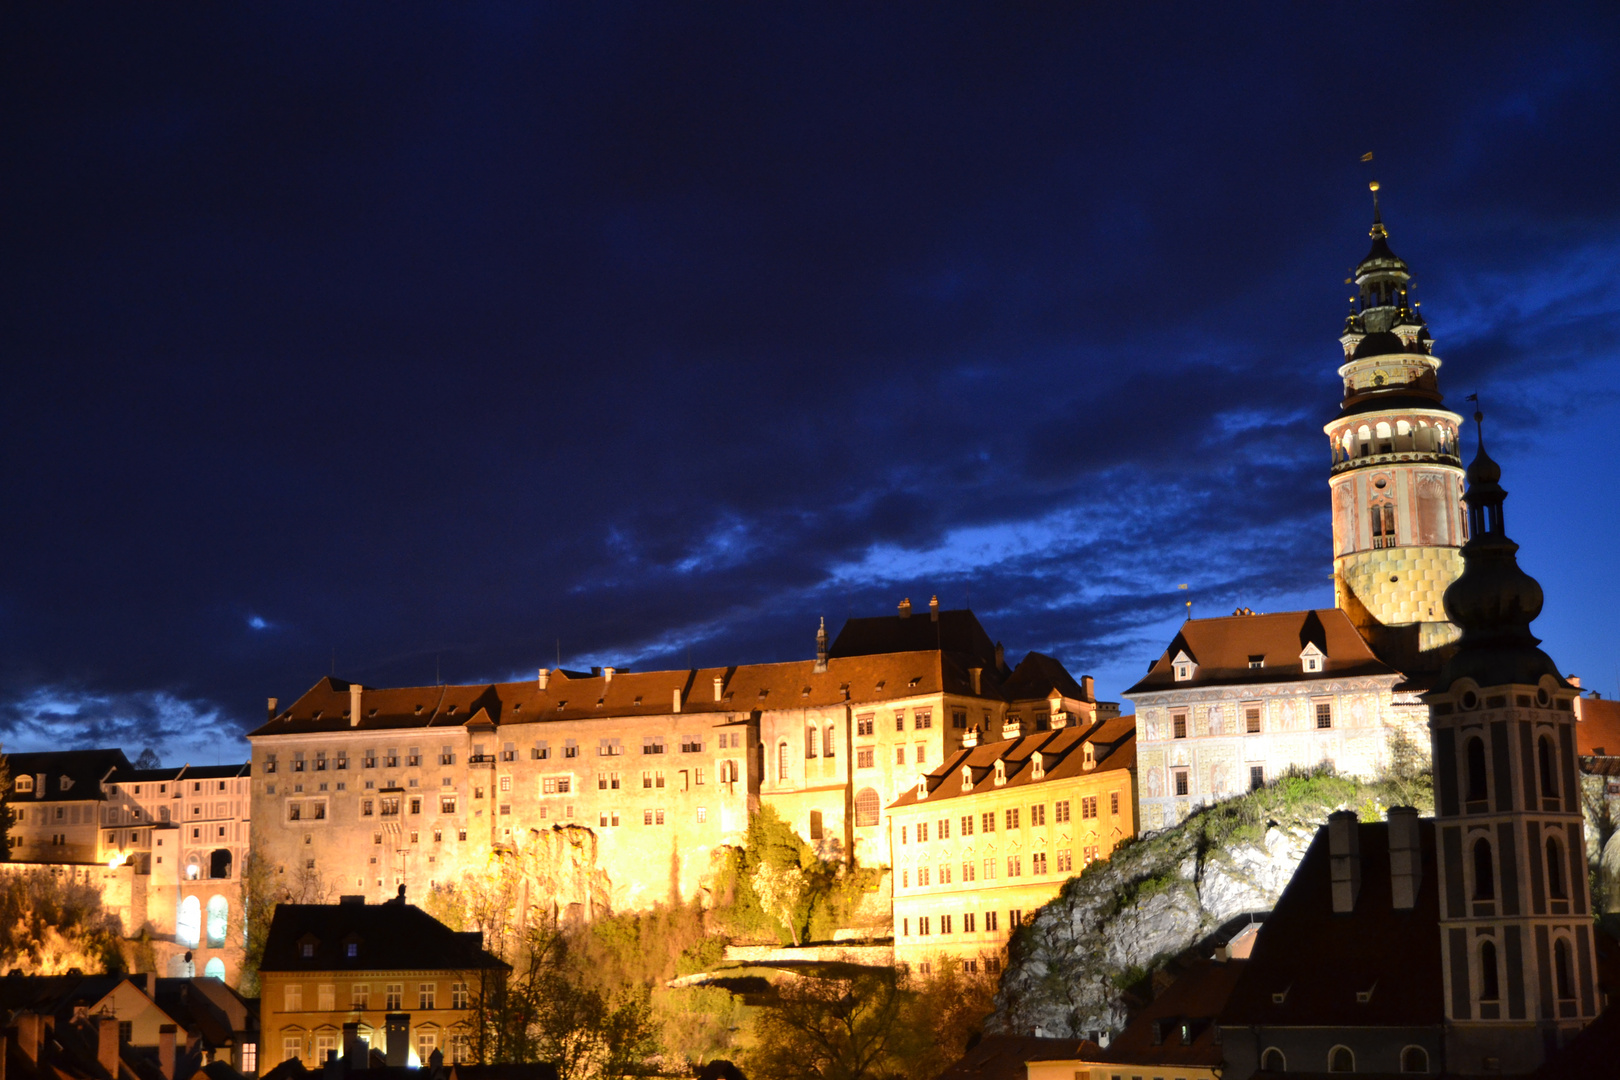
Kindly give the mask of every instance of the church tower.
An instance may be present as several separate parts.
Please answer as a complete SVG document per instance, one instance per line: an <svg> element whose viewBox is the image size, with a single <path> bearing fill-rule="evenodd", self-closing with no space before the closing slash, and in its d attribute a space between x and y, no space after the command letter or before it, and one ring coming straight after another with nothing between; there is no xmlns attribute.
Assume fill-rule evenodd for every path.
<svg viewBox="0 0 1620 1080"><path fill-rule="evenodd" d="M1410 267L1390 250L1373 182L1374 208L1371 250L1353 272L1358 292L1341 334L1343 398L1340 416L1323 427L1332 447L1331 485L1336 606L1345 611L1382 660L1408 673L1439 670L1443 649L1456 639L1456 629L1445 620L1442 593L1461 571L1460 547L1467 535L1460 504L1463 477L1458 450L1458 415L1443 409L1437 374L1440 364L1424 319L1409 297Z"/></svg>
<svg viewBox="0 0 1620 1080"><path fill-rule="evenodd" d="M1435 791L1441 943L1448 1068L1460 1074L1527 1073L1596 1017L1599 1006L1580 795L1573 702L1579 691L1565 681L1528 628L1543 606L1542 588L1516 564L1517 546L1505 534L1500 469L1485 451L1482 434L1478 453L1468 469L1466 502L1471 537L1461 550L1462 574L1444 592L1445 613L1460 630L1460 641L1428 696Z"/></svg>

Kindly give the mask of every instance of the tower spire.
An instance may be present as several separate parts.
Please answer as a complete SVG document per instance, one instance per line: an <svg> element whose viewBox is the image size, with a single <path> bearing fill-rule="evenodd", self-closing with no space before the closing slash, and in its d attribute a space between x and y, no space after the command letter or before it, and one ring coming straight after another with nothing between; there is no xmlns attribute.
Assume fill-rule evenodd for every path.
<svg viewBox="0 0 1620 1080"><path fill-rule="evenodd" d="M1381 220L1381 210L1378 195L1381 186L1377 180L1372 180L1369 185L1373 200L1373 222L1369 234L1372 238L1387 238L1387 232Z"/></svg>

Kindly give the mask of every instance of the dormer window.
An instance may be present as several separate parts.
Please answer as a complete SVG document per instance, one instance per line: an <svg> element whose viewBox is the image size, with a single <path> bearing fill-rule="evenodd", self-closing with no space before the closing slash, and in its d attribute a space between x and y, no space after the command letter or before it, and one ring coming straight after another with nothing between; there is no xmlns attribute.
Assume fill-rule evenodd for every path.
<svg viewBox="0 0 1620 1080"><path fill-rule="evenodd" d="M1263 654L1248 655L1248 669L1262 669L1265 665L1265 659Z"/></svg>
<svg viewBox="0 0 1620 1080"><path fill-rule="evenodd" d="M1006 775L1005 764L1003 760L997 759L994 764L994 783L996 787L1003 786L1006 782Z"/></svg>
<svg viewBox="0 0 1620 1080"><path fill-rule="evenodd" d="M1324 670L1325 654L1313 643L1309 643L1300 654L1302 669L1305 673L1320 673Z"/></svg>
<svg viewBox="0 0 1620 1080"><path fill-rule="evenodd" d="M301 943L301 956L306 959L313 958L315 949L314 943L310 942Z"/></svg>
<svg viewBox="0 0 1620 1080"><path fill-rule="evenodd" d="M1192 679L1196 664L1183 650L1177 654L1172 663L1175 681L1188 681Z"/></svg>
<svg viewBox="0 0 1620 1080"><path fill-rule="evenodd" d="M1039 781L1044 778L1044 766L1043 755L1039 752L1035 752L1032 756L1032 779Z"/></svg>
<svg viewBox="0 0 1620 1080"><path fill-rule="evenodd" d="M15 790L20 793L29 793L34 791L34 780L32 776L23 775L17 778L15 782Z"/></svg>
<svg viewBox="0 0 1620 1080"><path fill-rule="evenodd" d="M1094 747L1092 743L1088 741L1083 744L1083 769L1088 771L1094 769L1096 764Z"/></svg>
<svg viewBox="0 0 1620 1080"><path fill-rule="evenodd" d="M973 788L972 771L970 766L964 765L961 770L962 792L970 792Z"/></svg>
<svg viewBox="0 0 1620 1080"><path fill-rule="evenodd" d="M917 797L920 799L926 799L928 796L928 784L926 775L919 775Z"/></svg>

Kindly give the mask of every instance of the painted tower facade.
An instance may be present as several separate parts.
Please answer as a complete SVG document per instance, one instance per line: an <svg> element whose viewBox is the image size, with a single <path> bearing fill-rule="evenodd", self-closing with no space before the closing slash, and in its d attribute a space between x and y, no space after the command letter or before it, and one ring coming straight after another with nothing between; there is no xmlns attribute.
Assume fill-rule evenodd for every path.
<svg viewBox="0 0 1620 1080"><path fill-rule="evenodd" d="M1600 1009L1577 766L1574 702L1579 691L1563 679L1528 628L1543 606L1542 589L1516 562L1517 546L1504 533L1499 466L1485 452L1483 442L1468 472L1467 506L1471 538L1461 551L1464 570L1444 594L1445 610L1462 636L1429 695L1435 784L1440 920L1448 1065L1461 1074L1528 1073L1595 1018Z"/></svg>
<svg viewBox="0 0 1620 1080"><path fill-rule="evenodd" d="M1375 184L1371 250L1353 272L1358 293L1341 335L1343 398L1340 415L1324 427L1332 448L1331 485L1336 606L1346 612L1381 659L1409 673L1437 670L1457 631L1445 618L1442 596L1461 571L1460 547L1468 536L1460 502L1463 474L1458 453L1458 415L1444 409L1438 383L1439 358L1433 354L1433 340L1416 304L1409 301L1410 269L1391 249L1378 207Z"/></svg>

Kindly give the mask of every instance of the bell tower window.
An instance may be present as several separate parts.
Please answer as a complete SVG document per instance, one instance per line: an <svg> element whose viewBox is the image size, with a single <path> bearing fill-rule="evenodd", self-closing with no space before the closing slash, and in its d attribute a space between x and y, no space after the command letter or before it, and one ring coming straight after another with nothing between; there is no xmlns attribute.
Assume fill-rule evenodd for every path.
<svg viewBox="0 0 1620 1080"><path fill-rule="evenodd" d="M1374 501L1371 507L1371 524L1372 546L1376 549L1394 547L1396 543L1395 510L1393 503L1387 500Z"/></svg>
<svg viewBox="0 0 1620 1080"><path fill-rule="evenodd" d="M1495 899L1494 888L1494 862L1490 842L1481 838L1474 844L1473 853L1474 886L1473 899L1477 901L1491 901Z"/></svg>
<svg viewBox="0 0 1620 1080"><path fill-rule="evenodd" d="M1467 779L1465 800L1470 803L1484 803L1488 797L1487 790L1485 749L1482 739L1475 737L1468 741L1465 752L1467 773Z"/></svg>

